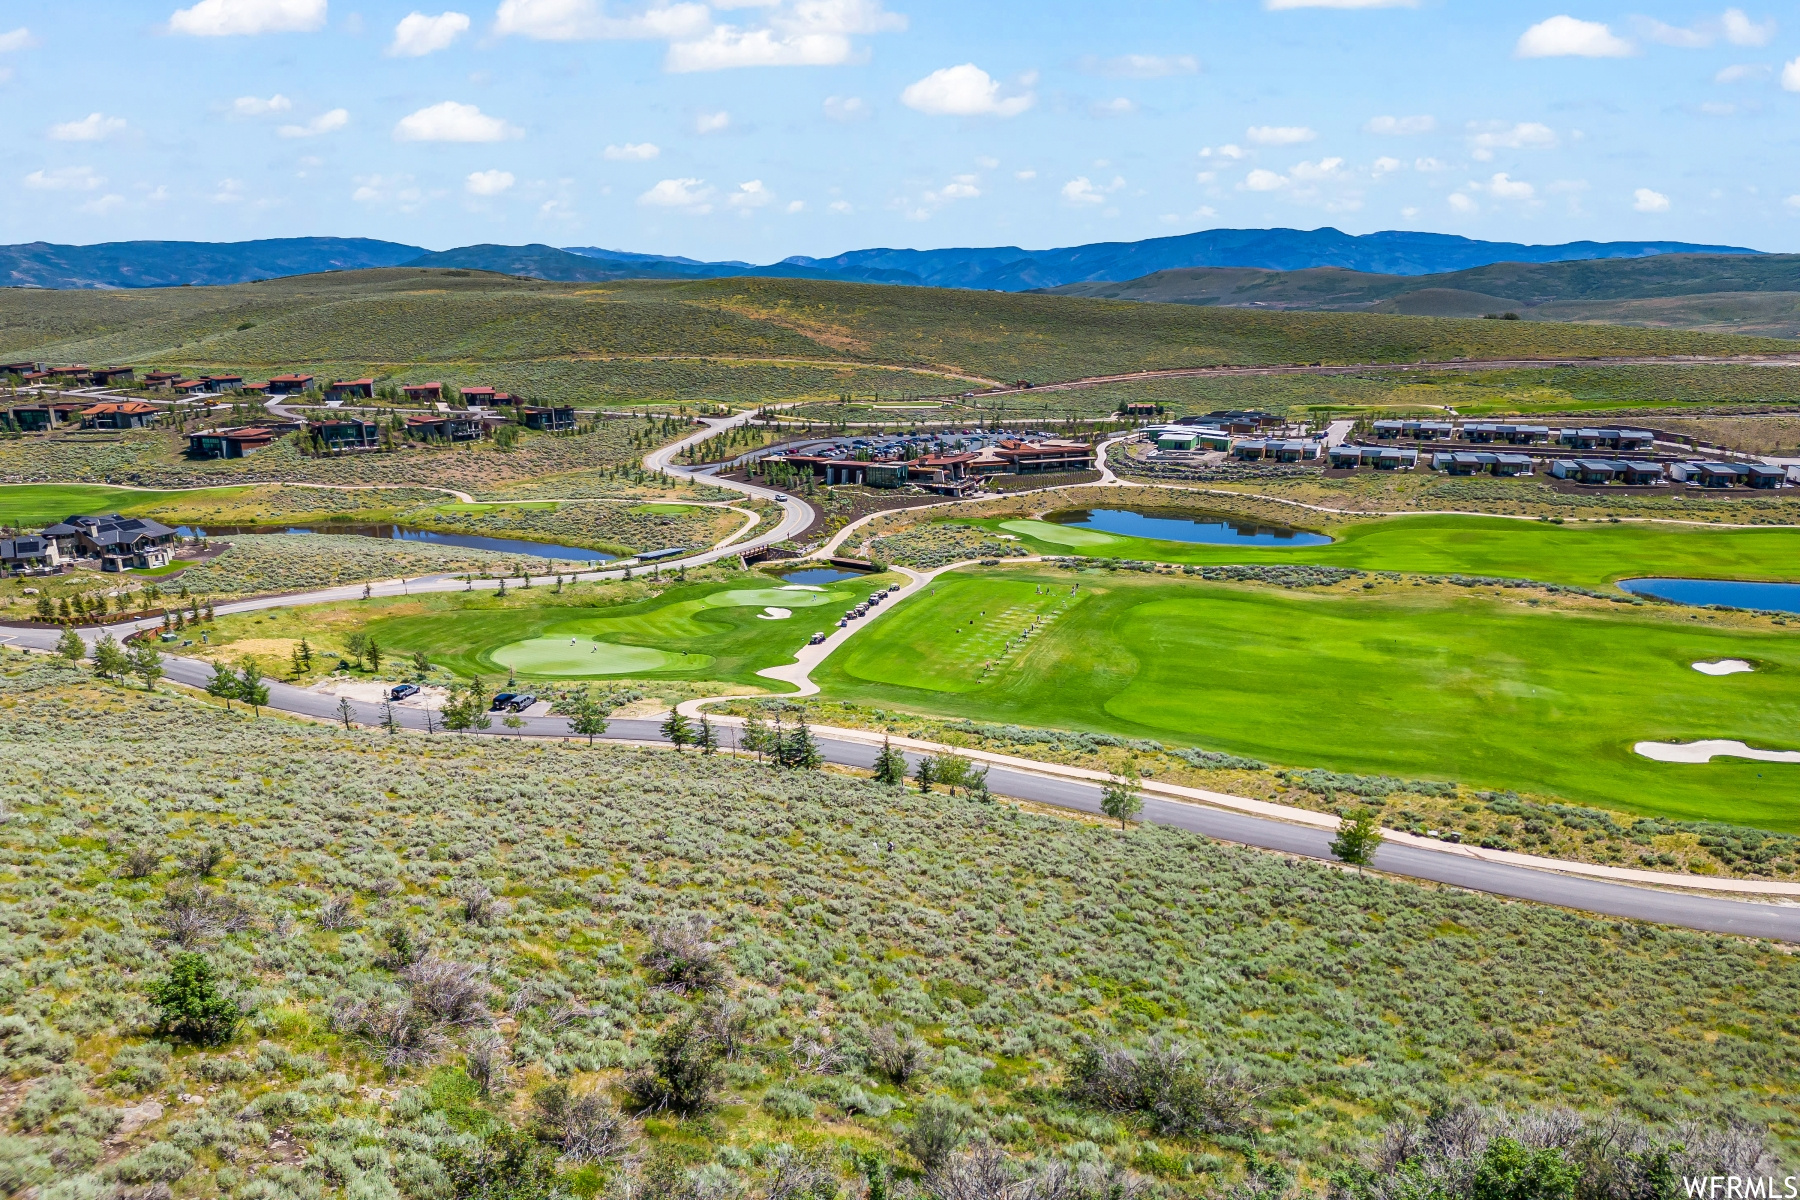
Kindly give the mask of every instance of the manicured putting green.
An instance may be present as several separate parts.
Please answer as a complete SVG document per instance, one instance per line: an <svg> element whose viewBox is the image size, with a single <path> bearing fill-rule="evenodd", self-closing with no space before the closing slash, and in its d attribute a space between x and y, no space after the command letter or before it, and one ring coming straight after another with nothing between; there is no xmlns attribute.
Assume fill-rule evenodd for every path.
<svg viewBox="0 0 1800 1200"><path fill-rule="evenodd" d="M577 635L573 637L544 636L515 642L490 652L492 659L501 665L526 674L553 676L583 676L645 674L678 668L699 669L711 662L710 656L672 653L652 648L599 641Z"/></svg>
<svg viewBox="0 0 1800 1200"><path fill-rule="evenodd" d="M814 607L834 602L843 603L846 599L845 594L797 587L791 589L785 588L736 589L712 593L702 601L702 606L708 608L746 607L751 608L776 607L791 608Z"/></svg>
<svg viewBox="0 0 1800 1200"><path fill-rule="evenodd" d="M1419 516L1370 521L1332 530L1333 544L1301 547L1208 545L1115 535L1028 520L986 520L973 523L1019 536L1026 545L1048 555L1092 556L1185 564L1309 564L1414 573L1492 576L1600 587L1628 577L1656 576L1773 581L1800 579L1800 529L1724 527L1637 522L1570 522L1566 524L1485 517Z"/></svg>
<svg viewBox="0 0 1800 1200"><path fill-rule="evenodd" d="M1736 629L1679 609L1543 602L1508 590L1386 585L1373 591L1296 591L1142 576L1014 570L949 574L855 636L812 675L828 697L995 722L1096 732L1237 753L1277 764L1463 782L1648 813L1800 831L1800 765L1716 759L1707 765L1659 764L1631 752L1634 742L1726 738L1773 750L1800 749L1800 636L1788 629ZM1690 665L1732 658L1752 663L1755 671L1711 678Z"/></svg>

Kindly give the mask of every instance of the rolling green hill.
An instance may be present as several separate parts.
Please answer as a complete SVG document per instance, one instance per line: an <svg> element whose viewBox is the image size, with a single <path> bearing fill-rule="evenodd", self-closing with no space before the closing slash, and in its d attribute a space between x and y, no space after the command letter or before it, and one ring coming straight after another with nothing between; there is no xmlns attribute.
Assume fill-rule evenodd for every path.
<svg viewBox="0 0 1800 1200"><path fill-rule="evenodd" d="M1454 318L1515 311L1528 320L1647 325L1800 337L1800 256L1680 254L1641 258L1547 263L1499 263L1455 272L1420 276L1383 275L1332 268L1280 271L1235 268L1204 268L1164 271L1121 283L1081 283L1050 290L1058 295L1288 310L1349 311Z"/></svg>
<svg viewBox="0 0 1800 1200"><path fill-rule="evenodd" d="M436 378L468 364L536 370L548 383L564 374L602 375L648 362L829 364L834 371L879 366L917 373L894 383L894 390L960 387L975 379L1042 381L1116 372L1230 363L1391 362L1468 358L1767 353L1789 349L1783 342L1695 333L1342 313L1261 312L1178 304L1146 306L1092 299L776 279L567 284L456 270L391 269L335 273L228 287L107 292L25 292L0 294L0 354L58 361L107 361L258 372L278 368L360 368L403 379L413 367Z"/></svg>

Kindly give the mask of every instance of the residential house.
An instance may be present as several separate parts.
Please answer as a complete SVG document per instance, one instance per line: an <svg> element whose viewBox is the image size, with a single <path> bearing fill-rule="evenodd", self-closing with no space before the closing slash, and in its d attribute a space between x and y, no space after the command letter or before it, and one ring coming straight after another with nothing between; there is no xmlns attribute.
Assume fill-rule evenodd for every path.
<svg viewBox="0 0 1800 1200"><path fill-rule="evenodd" d="M1664 483L1664 470L1662 464L1652 461L1626 461L1621 464L1623 469L1620 473L1621 482L1631 485L1652 485Z"/></svg>
<svg viewBox="0 0 1800 1200"><path fill-rule="evenodd" d="M197 379L179 379L170 383L171 390L184 395L197 395L207 391L207 386L203 380Z"/></svg>
<svg viewBox="0 0 1800 1200"><path fill-rule="evenodd" d="M244 384L244 377L236 374L217 374L200 376L202 382L207 385L207 389L217 394L238 390Z"/></svg>
<svg viewBox="0 0 1800 1200"><path fill-rule="evenodd" d="M521 422L526 428L542 431L563 431L575 429L575 409L571 406L556 406L546 407L520 406L517 410Z"/></svg>
<svg viewBox="0 0 1800 1200"><path fill-rule="evenodd" d="M152 370L146 372L143 378L144 385L158 388L170 386L183 377L177 372L158 370Z"/></svg>
<svg viewBox="0 0 1800 1200"><path fill-rule="evenodd" d="M1671 463L1668 469L1669 476L1674 480L1705 488L1727 488L1736 486L1740 481L1748 477L1748 467L1739 464L1701 461Z"/></svg>
<svg viewBox="0 0 1800 1200"><path fill-rule="evenodd" d="M37 373L42 370L42 364L30 361L13 361L15 362L0 363L0 375L11 375L24 376Z"/></svg>
<svg viewBox="0 0 1800 1200"><path fill-rule="evenodd" d="M1292 463L1315 460L1319 457L1320 443L1299 439L1290 439L1281 441L1271 440L1268 444L1268 455L1279 462Z"/></svg>
<svg viewBox="0 0 1800 1200"><path fill-rule="evenodd" d="M1418 454L1417 450L1394 448L1382 448L1374 463L1377 470L1409 470L1416 469L1418 461Z"/></svg>
<svg viewBox="0 0 1800 1200"><path fill-rule="evenodd" d="M205 459L226 459L243 458L274 443L284 432L261 426L251 426L207 431L189 435L189 457Z"/></svg>
<svg viewBox="0 0 1800 1200"><path fill-rule="evenodd" d="M290 374L271 376L268 382L270 395L288 395L303 392L310 386L314 378L311 374Z"/></svg>
<svg viewBox="0 0 1800 1200"><path fill-rule="evenodd" d="M308 422L307 433L317 449L330 454L377 450L381 448L380 427L375 421L356 418L339 418L328 420Z"/></svg>
<svg viewBox="0 0 1800 1200"><path fill-rule="evenodd" d="M1232 456L1243 461L1252 461L1262 459L1269 450L1270 446L1277 443L1272 443L1259 439L1246 439L1236 442L1233 446L1231 452Z"/></svg>
<svg viewBox="0 0 1800 1200"><path fill-rule="evenodd" d="M46 573L60 568L61 558L56 541L37 535L26 535L8 539L0 539L0 572L25 573Z"/></svg>
<svg viewBox="0 0 1800 1200"><path fill-rule="evenodd" d="M1347 443L1329 448L1327 455L1328 466L1333 469L1356 469L1362 461L1363 448L1356 445Z"/></svg>
<svg viewBox="0 0 1800 1200"><path fill-rule="evenodd" d="M485 426L478 417L463 412L448 412L436 414L406 417L405 426L408 436L415 439L456 442L475 440L484 435Z"/></svg>
<svg viewBox="0 0 1800 1200"><path fill-rule="evenodd" d="M73 516L43 530L39 536L56 541L58 552L65 557L98 558L103 570L110 571L166 566L172 560L177 538L177 531L149 518L124 518L118 514Z"/></svg>
<svg viewBox="0 0 1800 1200"><path fill-rule="evenodd" d="M159 411L154 405L141 401L107 401L84 408L79 414L81 426L85 429L123 429L140 428L150 424Z"/></svg>
<svg viewBox="0 0 1800 1200"><path fill-rule="evenodd" d="M459 389L462 400L467 404L473 406L486 406L492 403L496 395L496 391L492 386L484 385L476 385Z"/></svg>
<svg viewBox="0 0 1800 1200"><path fill-rule="evenodd" d="M1492 456L1494 461L1490 468L1492 475L1507 477L1533 474L1534 460L1528 455L1512 453L1499 453Z"/></svg>
<svg viewBox="0 0 1800 1200"><path fill-rule="evenodd" d="M57 384L83 384L91 381L91 368L85 364L71 364L73 365L48 367L47 373Z"/></svg>
<svg viewBox="0 0 1800 1200"><path fill-rule="evenodd" d="M84 402L70 402L64 401L17 406L8 411L16 428L26 432L44 432L78 418L80 413L90 406Z"/></svg>
<svg viewBox="0 0 1800 1200"><path fill-rule="evenodd" d="M402 391L406 400L417 403L424 402L436 402L442 400L443 392L443 383L434 381L420 384L402 385Z"/></svg>
<svg viewBox="0 0 1800 1200"><path fill-rule="evenodd" d="M1785 468L1760 464L1749 464L1747 468L1746 482L1749 487L1763 489L1778 489L1785 485L1786 473Z"/></svg>
<svg viewBox="0 0 1800 1200"><path fill-rule="evenodd" d="M344 381L336 381L328 385L325 393L328 400L341 401L355 399L373 399L374 379L368 378Z"/></svg>
<svg viewBox="0 0 1800 1200"><path fill-rule="evenodd" d="M89 373L94 384L102 386L111 386L124 382L129 382L134 378L135 370L130 367L108 367L94 369Z"/></svg>

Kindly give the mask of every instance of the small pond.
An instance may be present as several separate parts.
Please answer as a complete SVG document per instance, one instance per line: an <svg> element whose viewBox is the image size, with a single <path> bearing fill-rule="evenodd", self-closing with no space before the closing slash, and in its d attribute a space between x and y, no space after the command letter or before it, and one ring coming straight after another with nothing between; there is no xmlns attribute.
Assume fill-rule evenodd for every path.
<svg viewBox="0 0 1800 1200"><path fill-rule="evenodd" d="M806 585L825 585L845 580L858 578L865 573L834 567L809 568L788 572L770 571L786 583Z"/></svg>
<svg viewBox="0 0 1800 1200"><path fill-rule="evenodd" d="M1800 613L1800 583L1781 583L1673 578L1639 578L1620 581L1619 586L1631 593L1689 605L1722 605L1735 608Z"/></svg>
<svg viewBox="0 0 1800 1200"><path fill-rule="evenodd" d="M1291 547L1326 545L1333 541L1329 536L1278 525L1268 524L1210 511L1168 508L1140 509L1071 509L1048 515L1045 519L1053 523L1118 535L1188 543L1224 545L1261 545Z"/></svg>
<svg viewBox="0 0 1800 1200"><path fill-rule="evenodd" d="M525 540L423 530L392 524L325 524L302 526L211 525L205 526L180 526L178 532L185 536L223 536L235 534L337 534L416 542L519 554L541 558L596 563L613 561L617 556L596 550Z"/></svg>

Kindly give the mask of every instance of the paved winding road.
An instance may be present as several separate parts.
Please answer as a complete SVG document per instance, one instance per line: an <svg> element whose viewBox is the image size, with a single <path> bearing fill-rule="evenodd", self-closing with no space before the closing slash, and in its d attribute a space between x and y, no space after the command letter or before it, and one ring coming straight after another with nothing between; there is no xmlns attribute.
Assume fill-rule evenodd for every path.
<svg viewBox="0 0 1800 1200"><path fill-rule="evenodd" d="M1389 842L1378 848L1373 866L1392 874L1614 917L1635 919L1713 932L1800 942L1800 906L1733 900L1639 887L1469 858ZM1253 815L1144 795L1142 819L1249 846L1318 859L1329 859L1330 832ZM992 790L1007 797L1098 814L1102 792L1098 785L995 764L987 777ZM783 519L773 528L740 544L715 547L662 565L699 564L792 537L810 524L815 514L803 501L750 484L709 478L705 481L783 504ZM342 700L270 679L270 708L327 722L341 719ZM226 613L350 600L364 595L360 584L289 596L220 603L214 611ZM682 449L752 415L707 419L707 429L649 454L646 467L687 479L696 474L670 462ZM877 749L869 743L817 733L819 748L827 762L854 767L870 767ZM372 596L465 589L467 582L442 576L369 585ZM663 742L656 719L619 719L609 722L607 740L647 743ZM203 686L212 677L211 665L193 658L164 655L167 678L186 685ZM49 650L61 635L55 629L0 627L0 644ZM544 738L572 738L562 717L524 717L520 735ZM367 727L381 724L383 705L351 701L351 720ZM406 729L424 730L425 710L395 705L392 716ZM137 630L140 622L124 622L108 627L118 638ZM622 570L581 573L581 579L618 578ZM477 736L512 736L512 731L491 729ZM103 632L97 627L80 631L91 641ZM918 755L905 752L915 767Z"/></svg>

